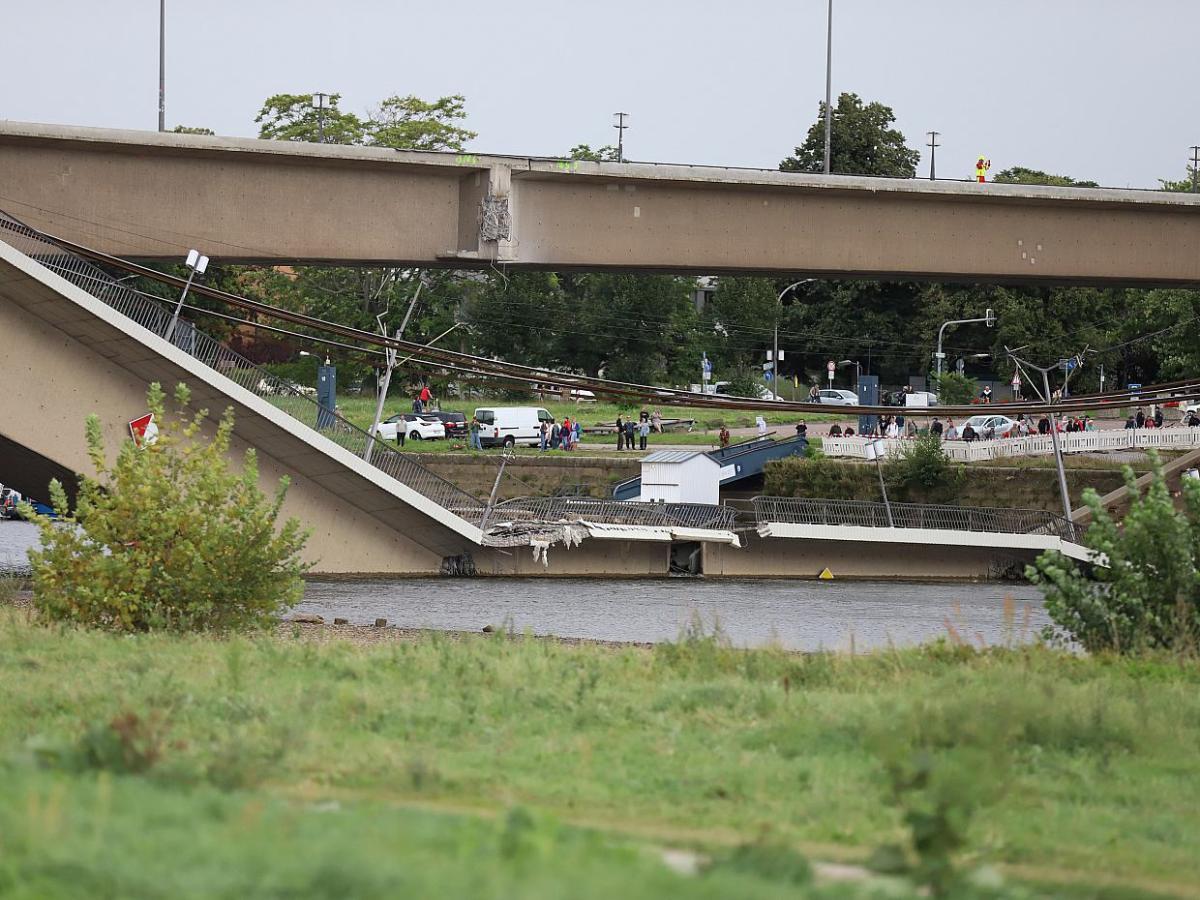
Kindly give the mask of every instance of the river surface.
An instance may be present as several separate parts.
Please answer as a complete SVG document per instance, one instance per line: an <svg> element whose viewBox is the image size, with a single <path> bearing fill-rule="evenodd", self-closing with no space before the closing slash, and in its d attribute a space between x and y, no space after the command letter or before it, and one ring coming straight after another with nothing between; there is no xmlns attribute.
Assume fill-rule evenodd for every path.
<svg viewBox="0 0 1200 900"><path fill-rule="evenodd" d="M736 646L760 646L774 641L788 649L865 649L925 642L955 631L963 640L991 645L1030 640L1047 620L1037 589L1019 584L764 579L603 579L409 578L383 579L316 580L308 583L298 611L345 618L356 624L371 624L378 617L400 627L476 631L489 624L537 634L616 641L649 642L672 640L698 622L707 632L718 626ZM28 523L0 520L0 569L27 568L26 550L37 543L37 530ZM1005 598L1012 598L1013 622L1006 622Z"/></svg>

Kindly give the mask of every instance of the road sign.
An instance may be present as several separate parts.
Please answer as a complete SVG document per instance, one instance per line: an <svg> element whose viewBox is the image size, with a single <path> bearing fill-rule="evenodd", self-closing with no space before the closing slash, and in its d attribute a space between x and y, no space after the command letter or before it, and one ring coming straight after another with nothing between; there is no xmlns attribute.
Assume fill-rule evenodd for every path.
<svg viewBox="0 0 1200 900"><path fill-rule="evenodd" d="M835 361L831 360L827 364L827 370L831 377L834 373L836 369L836 365Z"/></svg>
<svg viewBox="0 0 1200 900"><path fill-rule="evenodd" d="M1014 388L1021 388L1022 382L1019 373L1014 373L1011 382L1011 386Z"/></svg>
<svg viewBox="0 0 1200 900"><path fill-rule="evenodd" d="M153 413L148 413L128 423L132 439L137 447L142 447L154 443L158 434L158 428L153 419Z"/></svg>

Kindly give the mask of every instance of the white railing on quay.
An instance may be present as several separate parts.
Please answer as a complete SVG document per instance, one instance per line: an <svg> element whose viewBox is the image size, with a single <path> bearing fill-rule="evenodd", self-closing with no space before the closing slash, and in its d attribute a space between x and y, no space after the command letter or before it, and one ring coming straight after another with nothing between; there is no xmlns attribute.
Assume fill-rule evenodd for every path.
<svg viewBox="0 0 1200 900"><path fill-rule="evenodd" d="M1087 432L1060 433L1059 438L1064 453L1091 453L1150 449L1187 450L1200 448L1200 427L1180 427L1156 429L1116 429ZM950 459L959 462L980 462L999 458L1047 455L1054 454L1051 435L1031 435L1024 437L975 441L943 440L943 450ZM874 439L857 436L823 438L821 448L824 456L867 459L867 445ZM883 439L888 457L898 457L911 439Z"/></svg>

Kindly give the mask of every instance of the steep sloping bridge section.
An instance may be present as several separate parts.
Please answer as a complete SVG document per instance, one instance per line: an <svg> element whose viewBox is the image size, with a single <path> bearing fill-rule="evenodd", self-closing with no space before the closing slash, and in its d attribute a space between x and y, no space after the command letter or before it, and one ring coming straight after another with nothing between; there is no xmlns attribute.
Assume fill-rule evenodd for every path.
<svg viewBox="0 0 1200 900"><path fill-rule="evenodd" d="M479 267L490 266L714 272L801 272L812 275L1006 282L1188 285L1200 283L1200 196L1179 193L1042 187L798 174L764 170L425 152L0 122L0 206L42 231L124 257L179 259L193 246L225 261L374 263Z"/></svg>
<svg viewBox="0 0 1200 900"><path fill-rule="evenodd" d="M128 436L128 422L144 412L146 385L155 380L168 387L184 380L192 390L194 407L218 412L231 405L236 412L235 453L255 447L266 484L287 473L293 481L284 510L314 529L308 549L318 572L437 572L444 557L457 557L481 545L482 503L386 447L376 447L373 466L360 459L365 435L334 419L325 434L301 423L316 420L318 406L281 384L262 384L268 375L185 324L170 342L164 339L170 314L159 305L116 284L102 272L44 242L12 220L0 216L0 331L5 337L4 371L7 389L0 394L0 445L7 481L33 496L45 496L46 476L91 471L82 434L85 415L99 415L107 446L114 449ZM278 394L269 401L259 393Z"/></svg>

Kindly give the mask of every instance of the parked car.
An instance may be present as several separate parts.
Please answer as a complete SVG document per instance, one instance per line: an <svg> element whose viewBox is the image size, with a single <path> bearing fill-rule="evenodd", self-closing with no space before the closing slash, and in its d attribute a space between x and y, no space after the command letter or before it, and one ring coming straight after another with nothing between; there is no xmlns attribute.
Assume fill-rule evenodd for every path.
<svg viewBox="0 0 1200 900"><path fill-rule="evenodd" d="M440 439L446 437L446 428L436 414L425 414L403 413L392 416L378 425L376 435L385 440L399 441L399 435L403 434L408 439L416 440L431 439Z"/></svg>
<svg viewBox="0 0 1200 900"><path fill-rule="evenodd" d="M718 381L713 384L710 393L720 396L733 396L730 387L731 383L727 381ZM763 385L756 385L756 394L758 399L765 400L770 400L774 399L772 392Z"/></svg>
<svg viewBox="0 0 1200 900"><path fill-rule="evenodd" d="M963 422L960 431L968 425L972 427L979 439L995 439L1019 436L1019 422L1003 415L976 415Z"/></svg>
<svg viewBox="0 0 1200 900"><path fill-rule="evenodd" d="M500 446L511 447L517 444L528 446L538 446L540 439L540 430L542 422L552 423L556 420L546 409L533 407L489 407L476 409L473 414L480 424L480 442L483 447Z"/></svg>
<svg viewBox="0 0 1200 900"><path fill-rule="evenodd" d="M819 391L819 395L818 402L822 404L842 406L858 406L860 402L857 394L852 391L845 389L833 389L827 388Z"/></svg>
<svg viewBox="0 0 1200 900"><path fill-rule="evenodd" d="M458 412L439 411L432 413L443 423L446 438L468 438L469 427L464 414Z"/></svg>

